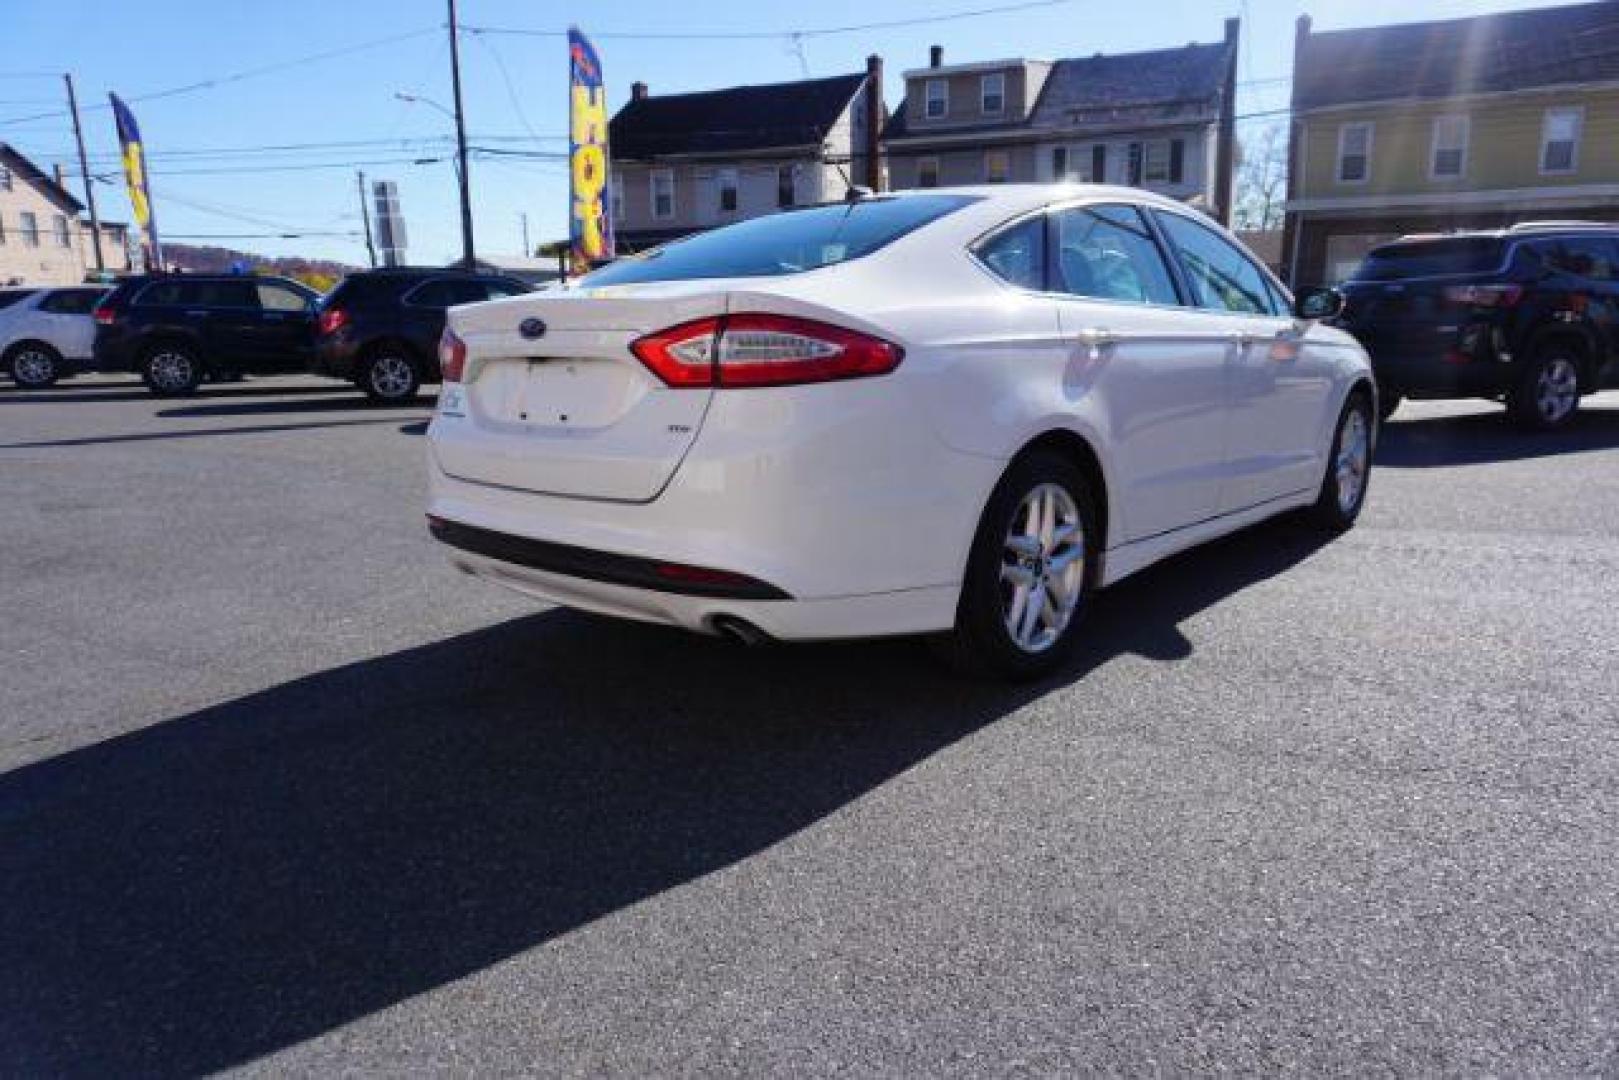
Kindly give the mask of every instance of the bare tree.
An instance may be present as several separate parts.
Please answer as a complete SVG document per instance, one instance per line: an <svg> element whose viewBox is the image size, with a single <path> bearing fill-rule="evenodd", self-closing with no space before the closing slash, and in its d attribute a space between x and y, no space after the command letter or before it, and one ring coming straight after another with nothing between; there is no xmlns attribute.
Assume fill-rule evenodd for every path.
<svg viewBox="0 0 1619 1080"><path fill-rule="evenodd" d="M1240 143L1234 218L1236 228L1247 231L1263 231L1281 228L1286 194L1288 145L1285 124L1270 124Z"/></svg>

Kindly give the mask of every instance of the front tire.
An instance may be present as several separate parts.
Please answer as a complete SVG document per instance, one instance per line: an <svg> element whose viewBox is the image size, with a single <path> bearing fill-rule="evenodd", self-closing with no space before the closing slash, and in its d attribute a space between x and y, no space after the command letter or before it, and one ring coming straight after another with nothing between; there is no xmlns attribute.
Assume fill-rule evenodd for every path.
<svg viewBox="0 0 1619 1080"><path fill-rule="evenodd" d="M1013 680L1035 679L1060 667L1070 655L1095 585L1095 557L1101 549L1094 498L1082 470L1071 460L1053 452L1037 451L1016 460L992 494L981 519L968 560L954 628L935 642L948 661L967 672Z"/></svg>
<svg viewBox="0 0 1619 1080"><path fill-rule="evenodd" d="M1320 492L1310 514L1318 525L1333 532L1341 532L1353 526L1363 508L1370 477L1374 426L1369 396L1362 389L1352 392L1340 415Z"/></svg>
<svg viewBox="0 0 1619 1080"><path fill-rule="evenodd" d="M1508 415L1518 427L1531 431L1550 431L1565 426L1577 412L1580 400L1580 366L1578 354L1562 343L1554 343L1538 351L1523 371L1507 398Z"/></svg>
<svg viewBox="0 0 1619 1080"><path fill-rule="evenodd" d="M18 388L29 390L45 389L55 384L62 375L62 358L52 347L38 342L25 342L12 349L7 356L7 367Z"/></svg>
<svg viewBox="0 0 1619 1080"><path fill-rule="evenodd" d="M397 349L383 349L373 354L365 363L359 382L361 387L372 403L384 405L409 404L417 398L421 379L417 364L412 357Z"/></svg>
<svg viewBox="0 0 1619 1080"><path fill-rule="evenodd" d="M204 369L199 356L187 346L175 344L154 346L142 358L140 370L143 381L153 395L159 397L177 397L192 394L202 382Z"/></svg>

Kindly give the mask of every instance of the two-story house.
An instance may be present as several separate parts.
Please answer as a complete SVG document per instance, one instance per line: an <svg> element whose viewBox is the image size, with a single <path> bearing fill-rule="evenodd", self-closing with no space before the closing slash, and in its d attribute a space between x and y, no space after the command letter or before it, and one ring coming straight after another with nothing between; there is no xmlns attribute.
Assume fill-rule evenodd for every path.
<svg viewBox="0 0 1619 1080"><path fill-rule="evenodd" d="M1198 199L1222 220L1229 220L1234 153L1235 77L1240 22L1229 19L1222 42L1146 52L1054 60L1012 59L945 65L941 47L933 46L928 67L905 71L906 95L884 132L891 186L895 189L981 183L1070 180L1138 186L1185 200Z"/></svg>
<svg viewBox="0 0 1619 1080"><path fill-rule="evenodd" d="M1369 249L1403 234L1506 225L1534 219L1619 220L1619 4L1608 2L1385 27L1314 33L1308 16L1299 18L1296 30L1289 185L1284 250L1287 276L1295 285L1342 281Z"/></svg>
<svg viewBox="0 0 1619 1080"><path fill-rule="evenodd" d="M877 141L883 119L881 59L872 55L863 74L654 97L643 82L633 84L631 100L609 121L611 203L619 252L635 252L680 236L787 208L841 198L851 185L882 186Z"/></svg>
<svg viewBox="0 0 1619 1080"><path fill-rule="evenodd" d="M0 141L0 284L17 283L52 285L80 283L95 269L91 224L79 216L83 205L65 187L59 168L54 175L46 172L9 145ZM101 225L103 261L107 271L118 272L131 269L126 224L102 220Z"/></svg>

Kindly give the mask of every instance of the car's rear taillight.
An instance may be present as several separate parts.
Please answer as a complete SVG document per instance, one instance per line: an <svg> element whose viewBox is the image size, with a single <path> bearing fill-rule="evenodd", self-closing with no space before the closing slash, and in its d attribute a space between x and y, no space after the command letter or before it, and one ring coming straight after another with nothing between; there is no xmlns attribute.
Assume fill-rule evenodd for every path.
<svg viewBox="0 0 1619 1080"><path fill-rule="evenodd" d="M111 306L104 304L98 304L93 310L93 319L99 325L112 325L115 319L115 313Z"/></svg>
<svg viewBox="0 0 1619 1080"><path fill-rule="evenodd" d="M904 357L899 345L859 332L813 320L769 314L741 314L696 320L645 336L631 344L632 352L669 387L756 387L814 383L880 375L893 371Z"/></svg>
<svg viewBox="0 0 1619 1080"><path fill-rule="evenodd" d="M442 382L460 382L463 378L467 354L466 344L451 329L446 328L441 337L438 352Z"/></svg>
<svg viewBox="0 0 1619 1080"><path fill-rule="evenodd" d="M320 315L317 322L318 333L323 336L333 334L349 323L350 319L347 313L343 308L327 308Z"/></svg>
<svg viewBox="0 0 1619 1080"><path fill-rule="evenodd" d="M1521 285L1459 285L1444 288L1444 296L1447 301L1453 304L1477 307L1511 307L1517 304L1525 291Z"/></svg>

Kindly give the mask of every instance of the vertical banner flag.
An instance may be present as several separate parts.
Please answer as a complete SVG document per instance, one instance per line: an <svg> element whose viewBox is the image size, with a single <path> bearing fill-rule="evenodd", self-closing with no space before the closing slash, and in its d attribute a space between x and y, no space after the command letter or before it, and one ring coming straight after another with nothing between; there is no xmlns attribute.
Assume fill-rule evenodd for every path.
<svg viewBox="0 0 1619 1080"><path fill-rule="evenodd" d="M576 26L568 29L570 69L569 107L570 123L570 274L586 274L594 265L613 259L615 251L610 185L608 178L608 122L601 66L596 50Z"/></svg>
<svg viewBox="0 0 1619 1080"><path fill-rule="evenodd" d="M162 253L151 203L149 187L146 171L143 145L136 121L126 105L114 94L108 94L114 113L129 196L137 226L147 234L145 242L147 268L161 270L163 266Z"/></svg>

